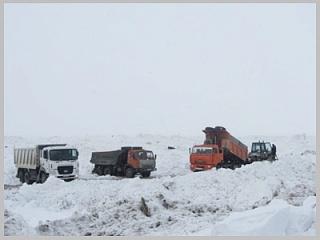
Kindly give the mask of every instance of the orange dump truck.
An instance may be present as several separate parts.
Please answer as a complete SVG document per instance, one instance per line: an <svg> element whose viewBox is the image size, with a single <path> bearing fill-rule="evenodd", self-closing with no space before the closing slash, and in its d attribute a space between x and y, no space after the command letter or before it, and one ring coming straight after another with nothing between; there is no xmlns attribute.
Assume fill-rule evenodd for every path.
<svg viewBox="0 0 320 240"><path fill-rule="evenodd" d="M190 148L190 167L192 171L206 170L210 169L214 167L224 167L233 169L240 166L248 162L248 150L247 146L234 137L223 127L218 126L214 128L210 127L206 127L203 131L206 137L205 138L204 144L198 145L193 146L192 151Z"/></svg>
<svg viewBox="0 0 320 240"><path fill-rule="evenodd" d="M96 152L92 152L92 156L90 162L94 164L94 167L92 173L95 173L99 175L107 175L124 176L132 178L138 173L144 177L149 177L151 172L156 170L155 166L156 164L156 155L151 151L146 150L141 147L123 147L119 150L112 151Z"/></svg>

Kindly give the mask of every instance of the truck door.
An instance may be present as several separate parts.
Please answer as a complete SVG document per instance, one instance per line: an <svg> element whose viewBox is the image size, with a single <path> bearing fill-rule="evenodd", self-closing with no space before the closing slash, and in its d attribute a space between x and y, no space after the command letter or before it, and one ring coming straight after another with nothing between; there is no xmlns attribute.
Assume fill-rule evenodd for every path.
<svg viewBox="0 0 320 240"><path fill-rule="evenodd" d="M266 150L268 154L271 154L271 146L270 142L266 142L265 144Z"/></svg>
<svg viewBox="0 0 320 240"><path fill-rule="evenodd" d="M138 169L140 167L140 163L139 156L136 154L140 153L136 151L129 151L128 154L128 164L133 168Z"/></svg>
<svg viewBox="0 0 320 240"><path fill-rule="evenodd" d="M219 151L218 147L213 147L212 154L212 165L216 166L221 160L222 162L222 152L221 150Z"/></svg>
<svg viewBox="0 0 320 240"><path fill-rule="evenodd" d="M41 164L44 169L46 169L46 171L49 171L50 166L49 165L49 157L48 150L41 150L41 155L40 155L41 157L40 158Z"/></svg>

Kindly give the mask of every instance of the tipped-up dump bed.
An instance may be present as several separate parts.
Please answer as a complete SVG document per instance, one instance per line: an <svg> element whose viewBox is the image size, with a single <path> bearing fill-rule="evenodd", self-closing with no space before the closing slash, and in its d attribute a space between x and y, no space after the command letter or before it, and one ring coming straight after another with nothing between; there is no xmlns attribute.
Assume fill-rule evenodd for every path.
<svg viewBox="0 0 320 240"><path fill-rule="evenodd" d="M224 150L227 158L233 157L238 158L244 161L247 159L248 154L248 150L247 146L240 141L234 137L223 127L218 126L214 128L210 127L205 128L204 132L206 136L204 143L207 144L217 144L220 148Z"/></svg>

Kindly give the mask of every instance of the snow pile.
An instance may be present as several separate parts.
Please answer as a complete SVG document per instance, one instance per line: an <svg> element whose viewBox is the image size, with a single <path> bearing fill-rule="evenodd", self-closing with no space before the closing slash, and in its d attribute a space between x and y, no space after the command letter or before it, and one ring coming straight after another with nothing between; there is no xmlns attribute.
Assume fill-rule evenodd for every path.
<svg viewBox="0 0 320 240"><path fill-rule="evenodd" d="M194 235L240 236L256 236L260 235L273 236L298 235L314 235L315 233L316 197L309 197L304 201L303 206L297 207L290 205L283 200L273 200L269 205L252 210L241 212L233 213L222 221L217 223L210 228L200 231Z"/></svg>
<svg viewBox="0 0 320 240"><path fill-rule="evenodd" d="M188 156L188 148L201 140L179 136L171 137L143 135L134 137L115 136L107 137L56 139L43 140L40 142L69 142L78 148L80 153L81 178L67 183L51 176L44 184L25 185L5 191L5 208L7 212L5 219L5 235L29 234L34 235L298 235L305 234L314 235L315 191L315 138L302 136L274 138L270 140L276 144L279 150L279 160L274 162L256 162L235 170L223 169L192 173L189 169ZM142 180L138 175L132 179L117 177L91 175L92 166L89 162L91 151L119 148L126 145L139 145L154 151L158 155L157 162L158 171L152 173L151 178ZM5 174L15 173L11 151L5 151ZM140 209L143 196L150 212L150 217L146 216ZM9 148L18 143L22 145L24 141L10 138L6 143ZM15 183L12 176L5 176L5 184ZM242 229L235 232L233 228L227 229L225 224ZM244 142L250 146L251 138L246 138ZM35 138L25 143L37 143ZM167 146L176 146L175 150L169 150ZM253 225L252 221L260 224Z"/></svg>
<svg viewBox="0 0 320 240"><path fill-rule="evenodd" d="M22 216L19 215L5 209L4 214L4 234L8 236L19 235L31 235L35 234L35 231L31 228L29 227L28 223L24 220Z"/></svg>

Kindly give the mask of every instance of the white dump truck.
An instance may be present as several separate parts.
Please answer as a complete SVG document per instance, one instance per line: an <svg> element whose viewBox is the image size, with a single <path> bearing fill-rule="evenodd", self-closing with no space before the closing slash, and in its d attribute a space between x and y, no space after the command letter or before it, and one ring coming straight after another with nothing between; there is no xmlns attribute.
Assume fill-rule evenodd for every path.
<svg viewBox="0 0 320 240"><path fill-rule="evenodd" d="M14 148L14 162L17 169L17 173L16 177L19 178L22 183L32 184L33 182L41 183L45 182L49 175L55 176L62 179L66 181L71 180L78 178L79 174L79 165L78 156L79 154L76 148L69 147L65 144L45 144L41 145L37 145L33 148Z"/></svg>

